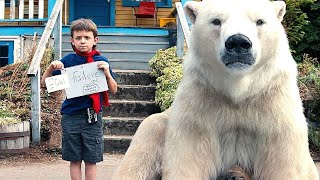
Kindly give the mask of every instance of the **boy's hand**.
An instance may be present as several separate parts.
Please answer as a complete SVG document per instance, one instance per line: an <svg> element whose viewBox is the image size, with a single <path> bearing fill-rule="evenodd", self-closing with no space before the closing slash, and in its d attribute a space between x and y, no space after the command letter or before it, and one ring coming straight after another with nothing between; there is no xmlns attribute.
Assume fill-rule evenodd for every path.
<svg viewBox="0 0 320 180"><path fill-rule="evenodd" d="M50 67L54 70L60 70L64 68L64 66L62 62L57 60L54 61L50 63Z"/></svg>
<svg viewBox="0 0 320 180"><path fill-rule="evenodd" d="M99 69L103 69L105 76L107 77L111 75L109 69L109 64L107 62L103 61L99 61L98 63L98 67Z"/></svg>

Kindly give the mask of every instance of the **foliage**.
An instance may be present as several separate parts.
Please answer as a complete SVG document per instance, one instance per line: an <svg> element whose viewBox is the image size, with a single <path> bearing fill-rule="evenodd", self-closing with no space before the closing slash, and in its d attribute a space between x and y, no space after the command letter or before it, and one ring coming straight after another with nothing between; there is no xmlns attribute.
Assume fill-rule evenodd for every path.
<svg viewBox="0 0 320 180"><path fill-rule="evenodd" d="M320 52L316 45L319 41L319 35L320 31L318 27L319 27L319 3L315 3L316 0L285 0L286 4L286 14L282 23L286 30L288 37L289 42L294 58L299 62L301 62L304 53L308 53L315 57L316 52ZM308 50L308 52L305 51Z"/></svg>
<svg viewBox="0 0 320 180"><path fill-rule="evenodd" d="M0 125L7 124L12 124L21 122L21 120L15 116L14 112L10 110L9 111L3 102L0 102Z"/></svg>
<svg viewBox="0 0 320 180"><path fill-rule="evenodd" d="M305 111L306 116L309 122L309 139L315 146L320 147L320 128L315 126L315 124L320 124L320 110L319 112L320 106L320 69L318 64L315 59L310 58L308 55L304 55L302 63L298 64L298 69L299 73L298 78L298 83L300 91L300 95L304 103Z"/></svg>
<svg viewBox="0 0 320 180"><path fill-rule="evenodd" d="M310 127L309 126L309 131L308 135L309 133L309 138L313 145L314 145L319 148L320 148L320 128Z"/></svg>
<svg viewBox="0 0 320 180"><path fill-rule="evenodd" d="M317 58L319 63L320 57L320 51L319 47L320 37L320 15L319 17L320 11L320 2L319 0L315 3L302 6L302 11L306 13L310 22L302 30L306 33L305 34L301 40L296 45L294 44L293 43L292 48L296 51L295 54L299 58L301 58L302 54L306 53L313 57Z"/></svg>
<svg viewBox="0 0 320 180"><path fill-rule="evenodd" d="M28 67L29 69L29 64L35 52L35 48L27 52L30 54L26 54L26 60L18 62L17 63L0 68L0 97L1 101L0 106L0 123L10 123L19 122L22 120L26 120L30 119L30 112L31 92L31 88L30 79L27 75ZM51 62L53 49L51 47L47 47L45 51L44 56L42 60L42 64L46 63ZM10 115L7 113L10 112ZM5 114L6 116L2 115Z"/></svg>
<svg viewBox="0 0 320 180"><path fill-rule="evenodd" d="M155 99L156 103L159 105L162 110L164 110L170 107L170 106L173 101L176 90L180 81L182 77L182 59L178 58L175 54L176 50L176 47L173 47L166 50L159 50L155 56L151 59L149 63L152 69L152 71L151 75L157 78L157 83Z"/></svg>
<svg viewBox="0 0 320 180"><path fill-rule="evenodd" d="M299 73L298 78L298 83L301 97L304 102L306 115L310 120L315 121L319 121L320 123L320 114L319 110L320 106L320 71L319 66L315 60L315 59L310 58L308 55L304 55L304 59L302 63L298 64L298 69Z"/></svg>

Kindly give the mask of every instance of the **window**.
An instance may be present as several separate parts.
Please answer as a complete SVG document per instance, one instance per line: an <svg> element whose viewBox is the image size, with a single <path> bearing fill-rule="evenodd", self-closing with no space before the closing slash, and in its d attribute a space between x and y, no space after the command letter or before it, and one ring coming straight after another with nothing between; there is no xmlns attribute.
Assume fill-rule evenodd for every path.
<svg viewBox="0 0 320 180"><path fill-rule="evenodd" d="M13 43L14 45L13 41L0 41L0 67L2 67L13 63Z"/></svg>
<svg viewBox="0 0 320 180"><path fill-rule="evenodd" d="M156 7L167 8L172 8L172 0L122 0L122 6L127 7L138 7L141 1L157 2L156 3Z"/></svg>

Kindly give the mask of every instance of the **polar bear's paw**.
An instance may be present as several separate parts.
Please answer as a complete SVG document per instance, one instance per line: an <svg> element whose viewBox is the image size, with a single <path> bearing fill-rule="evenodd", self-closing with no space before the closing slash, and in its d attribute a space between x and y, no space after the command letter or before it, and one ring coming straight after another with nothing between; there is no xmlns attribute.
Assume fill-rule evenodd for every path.
<svg viewBox="0 0 320 180"><path fill-rule="evenodd" d="M224 175L217 179L220 180L251 180L251 178L249 174L242 168L239 166L232 166L225 175Z"/></svg>

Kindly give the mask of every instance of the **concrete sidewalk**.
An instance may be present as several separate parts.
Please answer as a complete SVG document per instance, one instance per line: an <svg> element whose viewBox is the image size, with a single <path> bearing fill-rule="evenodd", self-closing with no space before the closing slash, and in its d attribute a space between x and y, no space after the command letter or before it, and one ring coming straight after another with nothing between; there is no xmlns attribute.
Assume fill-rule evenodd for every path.
<svg viewBox="0 0 320 180"><path fill-rule="evenodd" d="M3 180L70 180L69 171L69 163L62 160L58 160L54 162L44 163L30 163L22 165L12 166L3 166L5 165L0 166L0 179ZM97 180L111 180L113 173L119 164L124 155L112 154L104 154L104 162L98 163L97 168ZM320 175L320 162L316 163ZM84 180L84 174L83 177Z"/></svg>
<svg viewBox="0 0 320 180"><path fill-rule="evenodd" d="M12 166L3 166L5 165L0 166L0 179L3 180L70 180L69 169L69 162L62 160L57 160L57 161L45 163L30 163L22 165ZM112 174L120 162L124 155L112 154L104 154L104 161L97 164L97 180L111 180ZM83 178L84 180L84 173Z"/></svg>

